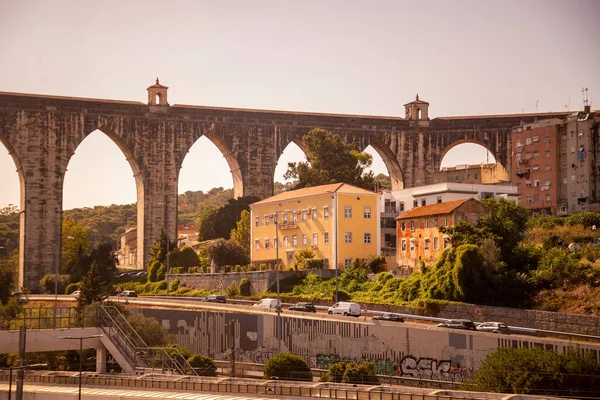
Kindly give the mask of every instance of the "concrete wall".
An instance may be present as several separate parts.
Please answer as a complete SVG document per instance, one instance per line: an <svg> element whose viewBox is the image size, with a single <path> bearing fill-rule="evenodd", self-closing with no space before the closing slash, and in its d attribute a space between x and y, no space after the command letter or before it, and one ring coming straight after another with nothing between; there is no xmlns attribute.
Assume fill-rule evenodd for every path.
<svg viewBox="0 0 600 400"><path fill-rule="evenodd" d="M313 368L328 368L331 364L340 360L366 360L374 362L378 373L459 381L464 375L477 369L487 355L503 347L541 347L561 352L572 342L515 335L503 335L457 330L446 330L427 325L406 323L395 324L345 317L330 318L326 320L318 319L311 315L286 311L282 315L281 350L301 355ZM239 361L264 363L278 350L277 318L274 312L255 312L251 313L149 309L140 309L144 315L154 317L176 338L178 343L197 353L205 354L217 359L227 359L232 338L228 334L228 324L234 324L236 356ZM600 344L581 344L582 351L591 351L596 360L600 360Z"/></svg>

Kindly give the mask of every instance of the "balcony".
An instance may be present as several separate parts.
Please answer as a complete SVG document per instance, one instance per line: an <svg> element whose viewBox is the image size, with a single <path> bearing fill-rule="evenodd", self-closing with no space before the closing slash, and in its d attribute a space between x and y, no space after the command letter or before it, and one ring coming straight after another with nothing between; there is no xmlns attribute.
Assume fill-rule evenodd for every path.
<svg viewBox="0 0 600 400"><path fill-rule="evenodd" d="M286 223L282 223L279 225L279 229L282 230L286 230L299 228L296 222L288 222Z"/></svg>

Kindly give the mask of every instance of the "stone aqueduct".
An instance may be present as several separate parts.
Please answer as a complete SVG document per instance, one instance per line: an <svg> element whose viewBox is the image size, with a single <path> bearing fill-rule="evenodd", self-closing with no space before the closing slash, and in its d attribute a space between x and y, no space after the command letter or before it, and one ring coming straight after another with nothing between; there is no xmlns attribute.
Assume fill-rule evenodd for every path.
<svg viewBox="0 0 600 400"><path fill-rule="evenodd" d="M124 153L134 173L137 189L138 221L138 261L140 269L145 266L150 249L165 225L171 237L176 233L178 177L184 158L194 143L204 134L222 151L232 172L235 196L253 195L263 198L273 194L275 167L280 156L290 141L301 145L301 136L317 126L341 135L349 142L355 141L361 150L370 145L376 149L387 166L394 189L432 183L433 172L438 170L443 156L449 149L461 143L472 142L484 145L509 172L511 159L510 128L518 124L549 116L562 116L566 113L428 118L428 103L418 99L405 105L405 118L240 109L167 104L167 88L158 81L148 88L148 103L24 94L0 92L0 141L7 148L15 163L20 181L20 285L33 289L39 288L40 279L47 274L53 274L60 262L63 186L68 163L80 143L93 131L100 130L113 140Z"/></svg>

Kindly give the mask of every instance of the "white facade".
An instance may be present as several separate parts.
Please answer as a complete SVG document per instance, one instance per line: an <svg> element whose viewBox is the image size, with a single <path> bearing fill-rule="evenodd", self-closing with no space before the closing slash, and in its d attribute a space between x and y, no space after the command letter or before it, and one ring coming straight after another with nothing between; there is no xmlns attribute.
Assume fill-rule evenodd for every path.
<svg viewBox="0 0 600 400"><path fill-rule="evenodd" d="M396 246L396 227L395 218L412 208L457 200L472 198L479 200L490 198L503 198L516 203L519 196L517 187L509 185L475 184L466 184L445 182L393 191L389 190L383 191L379 197L379 202L381 234L382 254L388 256L394 255Z"/></svg>

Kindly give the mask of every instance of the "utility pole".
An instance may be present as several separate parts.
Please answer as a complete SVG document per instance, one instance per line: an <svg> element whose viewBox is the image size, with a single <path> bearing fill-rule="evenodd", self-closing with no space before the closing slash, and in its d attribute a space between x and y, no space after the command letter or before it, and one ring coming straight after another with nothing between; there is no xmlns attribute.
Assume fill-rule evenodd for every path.
<svg viewBox="0 0 600 400"><path fill-rule="evenodd" d="M229 323L229 327L230 349L231 353L230 366L230 375L231 377L235 377L235 328L234 322L232 319Z"/></svg>

